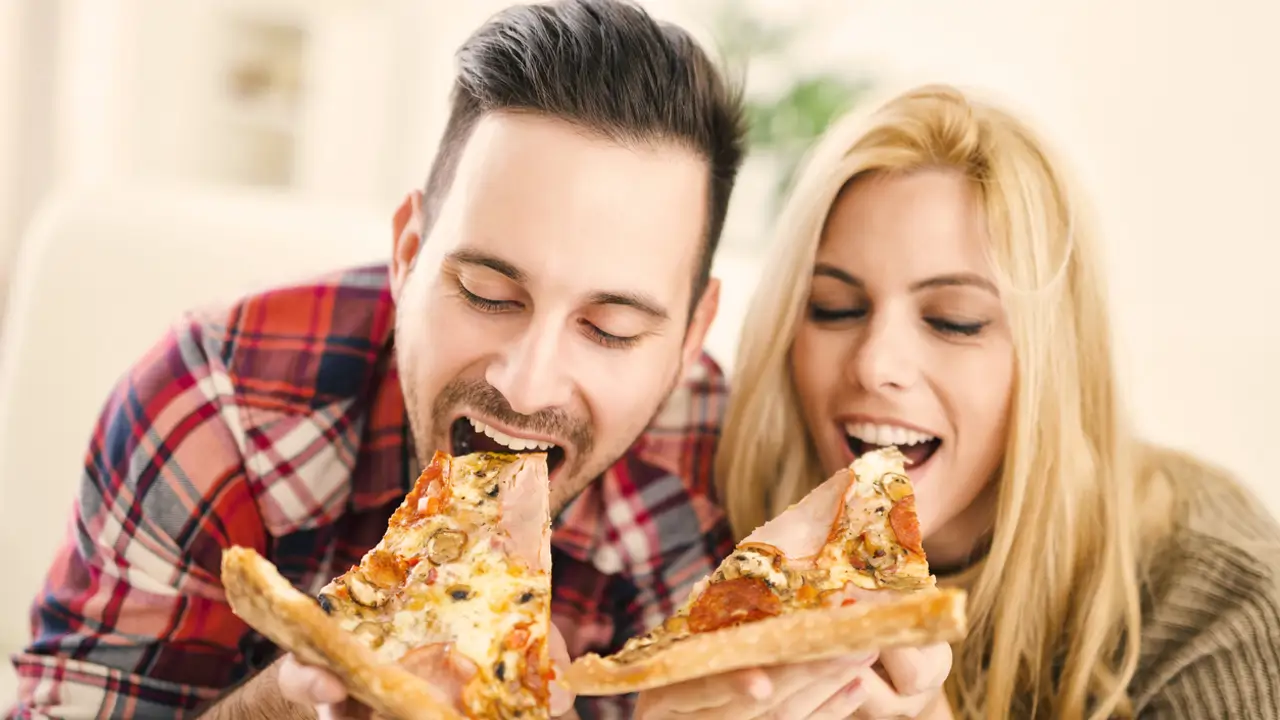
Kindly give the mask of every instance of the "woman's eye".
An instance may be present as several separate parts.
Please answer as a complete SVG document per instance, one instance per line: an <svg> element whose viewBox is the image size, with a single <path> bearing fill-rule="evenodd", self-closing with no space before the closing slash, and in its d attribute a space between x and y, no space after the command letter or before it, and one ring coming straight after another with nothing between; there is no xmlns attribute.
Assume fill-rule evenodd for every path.
<svg viewBox="0 0 1280 720"><path fill-rule="evenodd" d="M926 318L926 322L935 330L944 334L970 337L978 335L988 323L986 322L958 322L940 318Z"/></svg>
<svg viewBox="0 0 1280 720"><path fill-rule="evenodd" d="M502 301L490 299L477 294L467 289L464 284L458 281L458 293L467 303L481 312L492 313L496 313L518 308L520 303L513 301Z"/></svg>
<svg viewBox="0 0 1280 720"><path fill-rule="evenodd" d="M843 321L862 319L867 313L867 309L858 307L850 308L830 308L815 304L809 304L809 316L816 323L831 323Z"/></svg>

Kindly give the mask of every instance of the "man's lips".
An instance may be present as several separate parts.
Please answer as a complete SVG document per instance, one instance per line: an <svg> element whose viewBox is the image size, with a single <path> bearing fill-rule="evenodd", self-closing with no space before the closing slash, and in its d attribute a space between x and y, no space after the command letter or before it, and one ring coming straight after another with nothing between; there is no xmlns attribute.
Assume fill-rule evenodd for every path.
<svg viewBox="0 0 1280 720"><path fill-rule="evenodd" d="M544 441L516 437L491 429L481 421L478 428L471 418L464 416L454 421L450 427L449 436L450 450L454 456L465 455L478 452L513 453L526 453L543 452L547 454L548 474L552 473L564 462L565 452L561 446Z"/></svg>

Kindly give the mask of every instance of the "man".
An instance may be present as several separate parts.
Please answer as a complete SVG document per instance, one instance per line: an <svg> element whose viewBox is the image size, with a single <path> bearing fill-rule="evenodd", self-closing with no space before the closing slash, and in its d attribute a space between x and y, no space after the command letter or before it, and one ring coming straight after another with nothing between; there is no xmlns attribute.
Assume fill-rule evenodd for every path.
<svg viewBox="0 0 1280 720"><path fill-rule="evenodd" d="M717 309L718 286L708 273L742 152L741 106L691 37L620 1L566 0L558 4L508 9L477 31L460 50L449 119L424 191L411 193L394 216L394 249L389 269L357 269L312 283L250 296L226 311L180 324L131 370L107 403L92 439L71 533L33 610L34 640L15 660L20 682L20 713L144 717L308 717L326 696L300 687L333 679L282 657L229 611L219 580L220 553L233 543L257 549L300 589L313 593L372 546L432 451L550 448L554 541L554 619L571 654L611 650L667 613L727 550L729 535L709 492L713 446L723 400L723 379L700 346ZM582 717L623 716L627 703L578 700Z"/></svg>

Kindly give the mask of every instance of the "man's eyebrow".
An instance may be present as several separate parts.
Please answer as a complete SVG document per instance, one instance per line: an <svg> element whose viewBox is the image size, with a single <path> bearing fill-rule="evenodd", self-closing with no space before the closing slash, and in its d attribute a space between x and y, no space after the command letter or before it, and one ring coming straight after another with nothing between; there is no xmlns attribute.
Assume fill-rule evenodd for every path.
<svg viewBox="0 0 1280 720"><path fill-rule="evenodd" d="M478 265L492 270L501 274L518 283L523 283L527 278L526 274L514 265L496 256L481 251L470 249L461 249L450 253L446 256L446 260L455 264Z"/></svg>
<svg viewBox="0 0 1280 720"><path fill-rule="evenodd" d="M992 282L977 274L963 272L959 273L940 275L916 282L911 285L912 292L933 288L967 286L983 289L999 297L999 291ZM865 286L862 280L843 270L832 265L824 263L817 263L814 268L813 275L833 278L854 287L861 288Z"/></svg>
<svg viewBox="0 0 1280 720"><path fill-rule="evenodd" d="M669 319L669 314L665 308L653 298L645 294L633 292L594 292L588 298L589 304L600 305L617 305L629 307L640 311L658 320L665 320Z"/></svg>

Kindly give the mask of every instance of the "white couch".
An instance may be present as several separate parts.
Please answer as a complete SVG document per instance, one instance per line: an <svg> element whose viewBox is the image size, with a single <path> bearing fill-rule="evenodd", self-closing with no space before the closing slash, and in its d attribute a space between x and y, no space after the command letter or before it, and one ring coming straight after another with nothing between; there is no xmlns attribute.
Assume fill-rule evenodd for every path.
<svg viewBox="0 0 1280 720"><path fill-rule="evenodd" d="M13 282L0 344L0 542L9 582L0 600L0 709L11 704L15 682L8 656L27 641L28 610L57 544L62 540L92 426L107 394L122 372L164 332L169 323L188 308L223 302L253 289L301 279L348 265L385 261L391 249L391 206L385 214L327 207L260 193L172 187L165 189L117 186L73 189L63 192L44 207L24 238L12 274Z"/></svg>

